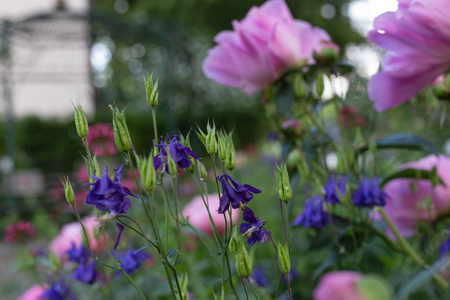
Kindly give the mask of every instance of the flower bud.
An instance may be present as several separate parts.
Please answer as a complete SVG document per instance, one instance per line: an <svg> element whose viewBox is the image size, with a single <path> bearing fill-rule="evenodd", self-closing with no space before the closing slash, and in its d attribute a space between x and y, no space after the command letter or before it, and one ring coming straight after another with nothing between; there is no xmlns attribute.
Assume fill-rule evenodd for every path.
<svg viewBox="0 0 450 300"><path fill-rule="evenodd" d="M141 179L142 185L144 189L145 190L150 193L155 189L157 179L156 174L153 163L153 158L151 154L150 154L148 158L138 159L140 160L137 159L138 168L141 176Z"/></svg>
<svg viewBox="0 0 450 300"><path fill-rule="evenodd" d="M89 129L87 119L83 110L80 104L78 104L78 105L75 109L74 117L77 133L80 138L86 138L89 132Z"/></svg>
<svg viewBox="0 0 450 300"><path fill-rule="evenodd" d="M178 171L177 165L168 152L167 159L168 157L168 166L169 172L171 176L173 179L176 178Z"/></svg>
<svg viewBox="0 0 450 300"><path fill-rule="evenodd" d="M253 264L252 259L248 254L243 241L240 237L238 244L239 244L236 250L235 256L235 260L236 270L239 276L246 278L250 276L252 272L252 268Z"/></svg>
<svg viewBox="0 0 450 300"><path fill-rule="evenodd" d="M296 97L300 99L304 97L305 95L305 87L304 78L302 73L296 73L294 79L294 93Z"/></svg>
<svg viewBox="0 0 450 300"><path fill-rule="evenodd" d="M291 267L289 253L287 244L283 245L280 244L282 243L278 243L278 260L280 271L284 274L289 274Z"/></svg>
<svg viewBox="0 0 450 300"><path fill-rule="evenodd" d="M319 48L315 51L313 57L317 60L321 62L334 62L338 60L339 56L340 47L332 42L328 41L322 41L319 46Z"/></svg>
<svg viewBox="0 0 450 300"><path fill-rule="evenodd" d="M233 230L232 236L229 243L229 248L231 253L234 254L239 246L239 241L240 237L238 234L237 230L237 226L235 226Z"/></svg>
<svg viewBox="0 0 450 300"><path fill-rule="evenodd" d="M66 201L71 205L73 206L75 202L75 195L72 187L68 177L63 177L65 178L60 178L60 180L64 187Z"/></svg>
<svg viewBox="0 0 450 300"><path fill-rule="evenodd" d="M158 104L158 80L156 80L155 84L153 84L153 80L152 78L153 74L149 75L148 76L147 81L144 76L144 80L146 89L146 92L147 102L152 109L154 109Z"/></svg>
<svg viewBox="0 0 450 300"><path fill-rule="evenodd" d="M450 87L449 82L450 84L450 78L449 74L448 74L444 76L444 74L442 74L436 78L433 82L432 84L433 88L433 92L435 96L439 99L443 100L448 99L450 98Z"/></svg>
<svg viewBox="0 0 450 300"><path fill-rule="evenodd" d="M223 162L225 162L227 154L226 143L226 139L225 134L221 132L219 135L218 140L218 153L219 159Z"/></svg>
<svg viewBox="0 0 450 300"><path fill-rule="evenodd" d="M300 150L296 149L293 149L288 155L286 163L289 168L293 168L297 166L304 160L304 156Z"/></svg>
<svg viewBox="0 0 450 300"><path fill-rule="evenodd" d="M206 168L203 163L199 160L197 162L198 166L199 174L202 181L205 182L207 180L208 174Z"/></svg>
<svg viewBox="0 0 450 300"><path fill-rule="evenodd" d="M196 159L190 156L189 155L190 162L191 160L191 165L187 168L185 168L185 171L189 173L193 173L195 169L196 163Z"/></svg>
<svg viewBox="0 0 450 300"><path fill-rule="evenodd" d="M234 169L236 165L235 150L234 144L232 138L232 132L230 132L230 133L226 138L226 156L225 165L227 169L231 171L232 170Z"/></svg>
<svg viewBox="0 0 450 300"><path fill-rule="evenodd" d="M284 201L287 202L292 198L292 191L290 186L289 175L287 169L286 164L282 164L281 167L277 167L277 187L279 198Z"/></svg>
<svg viewBox="0 0 450 300"><path fill-rule="evenodd" d="M113 108L110 104L109 106L113 113L113 125L114 137L116 146L120 151L124 152L128 152L131 148L132 143L125 119L125 109L120 112L117 107Z"/></svg>
<svg viewBox="0 0 450 300"><path fill-rule="evenodd" d="M316 91L319 97L322 97L324 90L324 74L320 72L319 72L317 76L315 85Z"/></svg>
<svg viewBox="0 0 450 300"><path fill-rule="evenodd" d="M214 123L212 129L209 124L208 122L207 128L207 132L206 139L205 144L206 142L206 149L209 155L213 155L217 153L218 149L218 146L216 136L216 128Z"/></svg>
<svg viewBox="0 0 450 300"><path fill-rule="evenodd" d="M189 300L188 283L188 275L185 273L184 273L180 280L180 284L181 294L182 297L181 300Z"/></svg>
<svg viewBox="0 0 450 300"><path fill-rule="evenodd" d="M95 155L92 159L92 162L93 166L91 166L91 164L87 158L85 157L83 157L85 161L85 164L87 169L89 180L90 183L94 183L96 180L91 176L93 171L95 171L96 176L99 176L100 172L100 169L97 158ZM94 186L89 187L92 189L93 187Z"/></svg>

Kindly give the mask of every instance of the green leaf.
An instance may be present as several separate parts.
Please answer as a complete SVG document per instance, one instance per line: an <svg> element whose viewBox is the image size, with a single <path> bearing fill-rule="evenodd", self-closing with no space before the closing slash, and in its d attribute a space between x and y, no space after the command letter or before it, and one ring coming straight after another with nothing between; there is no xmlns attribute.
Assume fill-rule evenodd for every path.
<svg viewBox="0 0 450 300"><path fill-rule="evenodd" d="M135 254L149 247L151 245L148 244L146 244L142 246L133 253Z"/></svg>
<svg viewBox="0 0 450 300"><path fill-rule="evenodd" d="M430 280L433 276L433 275L439 271L443 264L443 261L439 261L429 268L419 272L416 276L411 279L407 281L406 285L404 285L396 295L395 300L402 300L406 299L413 293Z"/></svg>
<svg viewBox="0 0 450 300"><path fill-rule="evenodd" d="M174 257L177 253L178 252L176 247L172 248L167 251L167 257L170 259Z"/></svg>
<svg viewBox="0 0 450 300"><path fill-rule="evenodd" d="M418 136L409 134L396 134L377 140L375 144L377 149L400 149L417 150L438 155L439 153L436 147L432 144L426 140ZM360 148L356 151L356 155L361 154L370 149L367 145Z"/></svg>
<svg viewBox="0 0 450 300"><path fill-rule="evenodd" d="M433 186L440 184L445 186L445 184L439 176L438 176L436 168L433 168L431 171L427 170L422 170L414 169L408 168L410 169L404 169L396 172L390 175L383 179L381 186L383 186L390 181L394 179L400 178L419 179L423 179L430 180L433 184Z"/></svg>
<svg viewBox="0 0 450 300"><path fill-rule="evenodd" d="M341 62L337 62L334 67L336 71L339 75L342 75L353 72L354 68L354 66L350 63L346 61L339 61Z"/></svg>

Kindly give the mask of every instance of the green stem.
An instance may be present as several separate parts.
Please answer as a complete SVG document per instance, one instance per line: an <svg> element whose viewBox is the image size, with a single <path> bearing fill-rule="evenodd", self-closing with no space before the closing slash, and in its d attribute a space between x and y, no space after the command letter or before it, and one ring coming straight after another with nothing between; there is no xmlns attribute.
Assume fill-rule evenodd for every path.
<svg viewBox="0 0 450 300"><path fill-rule="evenodd" d="M288 288L289 295L289 299L292 300L292 297L290 284L289 273L287 273L285 274Z"/></svg>
<svg viewBox="0 0 450 300"><path fill-rule="evenodd" d="M400 233L397 228L392 222L389 217L383 209L376 207L378 208L374 209L382 215L383 219L394 234L408 256L409 255L421 268L429 268L429 266L412 247L409 243ZM448 286L448 282L438 274L433 274L433 278L440 287L447 291Z"/></svg>
<svg viewBox="0 0 450 300"><path fill-rule="evenodd" d="M274 299L278 299L278 297L282 281L283 275L284 274L281 274L277 287L275 297Z"/></svg>
<svg viewBox="0 0 450 300"><path fill-rule="evenodd" d="M246 296L246 299L249 300L249 298L246 286L245 287L245 283L242 276L241 278L240 276L242 284L244 288Z"/></svg>
<svg viewBox="0 0 450 300"><path fill-rule="evenodd" d="M175 218L177 230L178 249L175 261L175 263L178 259L179 252L181 249L181 240L180 233L179 220L178 201L177 185L177 181L176 177L172 177L172 182L174 195L175 209Z"/></svg>
<svg viewBox="0 0 450 300"><path fill-rule="evenodd" d="M157 127L156 116L156 109L154 108L152 108L152 118L153 122L154 136L154 141L157 145L158 141Z"/></svg>
<svg viewBox="0 0 450 300"><path fill-rule="evenodd" d="M283 208L282 201L283 200L279 199L281 213L283 226L286 242L288 244L289 252L290 250L290 244L287 232L285 219L284 212Z"/></svg>
<svg viewBox="0 0 450 300"><path fill-rule="evenodd" d="M142 298L142 299L147 300L147 299L143 294L135 283L129 275L120 267L119 269L127 278L132 284L138 292Z"/></svg>
<svg viewBox="0 0 450 300"><path fill-rule="evenodd" d="M251 289L257 300L259 300L259 298L250 280L249 279L248 277L247 280Z"/></svg>

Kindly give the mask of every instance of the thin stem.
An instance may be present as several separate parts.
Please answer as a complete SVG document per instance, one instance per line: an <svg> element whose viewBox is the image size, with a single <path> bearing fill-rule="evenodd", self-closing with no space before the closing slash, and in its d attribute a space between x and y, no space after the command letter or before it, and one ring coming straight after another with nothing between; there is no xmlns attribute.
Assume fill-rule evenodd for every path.
<svg viewBox="0 0 450 300"><path fill-rule="evenodd" d="M286 227L287 237L287 241L289 250L290 252L290 237L289 226L286 224L289 224L289 220L288 207L288 202L284 202L285 204L285 217Z"/></svg>
<svg viewBox="0 0 450 300"><path fill-rule="evenodd" d="M154 136L154 142L157 143L158 143L157 139L158 139L157 129L156 116L156 109L154 108L152 108L152 118L153 122Z"/></svg>
<svg viewBox="0 0 450 300"><path fill-rule="evenodd" d="M147 299L143 294L135 283L129 275L120 267L119 269L127 278L132 284L138 292L142 298L142 299L147 300Z"/></svg>
<svg viewBox="0 0 450 300"><path fill-rule="evenodd" d="M85 237L86 239L87 245L90 252L92 258L98 263L104 266L112 269L117 270L117 268L113 266L107 265L109 264L104 263L99 260L98 259L93 252L90 244L89 237L86 230L78 213L74 205L72 205L72 208L77 218L77 219L81 226Z"/></svg>
<svg viewBox="0 0 450 300"><path fill-rule="evenodd" d="M248 277L247 280L251 289L257 300L259 300L259 298L250 280L249 279Z"/></svg>
<svg viewBox="0 0 450 300"><path fill-rule="evenodd" d="M289 273L287 273L285 274L288 288L289 295L289 299L292 300L292 297L290 284Z"/></svg>
<svg viewBox="0 0 450 300"><path fill-rule="evenodd" d="M227 265L229 275L229 279L230 285L236 298L237 299L239 300L239 297L236 291L232 280L232 276L231 271L230 264L228 256L228 252L226 250L225 254Z"/></svg>
<svg viewBox="0 0 450 300"><path fill-rule="evenodd" d="M101 226L103 238L105 243L105 246L110 257L117 265L117 261L116 260L111 253L110 249L108 245L104 230L104 224L105 223L101 222Z"/></svg>
<svg viewBox="0 0 450 300"><path fill-rule="evenodd" d="M281 274L277 287L275 297L274 299L278 299L278 297L282 281L283 275L284 274Z"/></svg>
<svg viewBox="0 0 450 300"><path fill-rule="evenodd" d="M285 220L283 207L282 202L282 201L283 200L279 199L281 213L283 226L286 242L287 242L289 250L290 250L290 244L287 233Z"/></svg>
<svg viewBox="0 0 450 300"><path fill-rule="evenodd" d="M89 163L91 167L91 169L94 169L94 166L92 157L89 146L88 145L87 140L86 138L82 138L83 143L85 148ZM91 174L89 174L88 173L89 179Z"/></svg>
<svg viewBox="0 0 450 300"><path fill-rule="evenodd" d="M420 267L424 268L428 268L429 266L412 247L404 237L400 233L397 228L392 222L389 217L384 210L377 207L376 210L378 212L382 215L383 219L394 234L405 251ZM446 291L448 287L448 282L438 274L436 272L433 276L433 278L439 286L441 286Z"/></svg>
<svg viewBox="0 0 450 300"><path fill-rule="evenodd" d="M240 276L242 284L244 288L246 296L246 299L249 300L249 298L246 286L245 287L245 283L242 276L241 278Z"/></svg>
<svg viewBox="0 0 450 300"><path fill-rule="evenodd" d="M175 261L177 261L179 252L181 248L181 239L180 235L179 218L178 204L177 185L177 181L176 177L173 177L172 180L173 189L174 193L175 211L175 219L177 228L177 232L178 248L177 255Z"/></svg>

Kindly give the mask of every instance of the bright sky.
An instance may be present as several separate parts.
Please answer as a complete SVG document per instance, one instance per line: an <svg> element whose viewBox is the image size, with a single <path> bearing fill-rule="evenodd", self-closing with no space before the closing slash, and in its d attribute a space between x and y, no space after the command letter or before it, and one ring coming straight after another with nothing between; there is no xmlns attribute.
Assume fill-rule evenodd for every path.
<svg viewBox="0 0 450 300"><path fill-rule="evenodd" d="M397 0L357 0L350 3L349 8L349 15L354 21L356 26L360 28L363 33L367 33L373 26L373 20L379 15L387 11L395 11L397 8Z"/></svg>

